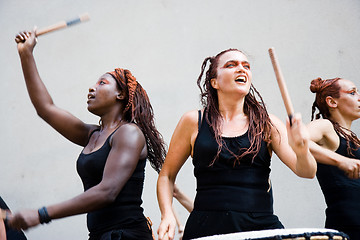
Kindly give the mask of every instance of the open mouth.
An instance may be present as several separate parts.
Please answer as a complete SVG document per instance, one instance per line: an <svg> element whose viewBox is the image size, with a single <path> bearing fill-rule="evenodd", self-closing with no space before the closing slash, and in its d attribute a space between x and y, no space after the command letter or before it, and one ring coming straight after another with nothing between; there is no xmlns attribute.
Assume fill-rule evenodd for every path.
<svg viewBox="0 0 360 240"><path fill-rule="evenodd" d="M240 76L236 78L235 81L241 83L246 83L247 81L246 77L244 76Z"/></svg>
<svg viewBox="0 0 360 240"><path fill-rule="evenodd" d="M94 99L96 97L92 94L88 94L87 98L90 99Z"/></svg>

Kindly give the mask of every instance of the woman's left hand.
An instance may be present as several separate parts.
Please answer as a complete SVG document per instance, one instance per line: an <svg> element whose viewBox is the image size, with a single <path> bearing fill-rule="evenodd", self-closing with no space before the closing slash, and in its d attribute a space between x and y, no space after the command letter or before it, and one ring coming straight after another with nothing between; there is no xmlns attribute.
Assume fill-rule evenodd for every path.
<svg viewBox="0 0 360 240"><path fill-rule="evenodd" d="M39 218L38 211L36 210L23 210L9 215L7 219L7 222L10 227L19 230L26 230L39 224L40 223Z"/></svg>

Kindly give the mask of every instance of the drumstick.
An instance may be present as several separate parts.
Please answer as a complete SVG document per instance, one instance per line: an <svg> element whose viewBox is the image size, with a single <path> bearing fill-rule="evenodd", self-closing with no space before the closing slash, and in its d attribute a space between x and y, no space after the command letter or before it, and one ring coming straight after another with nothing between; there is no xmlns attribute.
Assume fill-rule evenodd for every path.
<svg viewBox="0 0 360 240"><path fill-rule="evenodd" d="M71 26L78 23L86 21L90 19L88 13L84 13L78 17L68 21L62 21L44 28L40 29L36 31L36 36L41 36L41 35L65 28L69 26ZM22 40L16 39L16 42L18 43Z"/></svg>
<svg viewBox="0 0 360 240"><path fill-rule="evenodd" d="M44 28L36 31L36 36L38 36L54 31L64 28L65 28L72 25L89 20L89 16L88 13L84 13L78 17L68 21L62 21Z"/></svg>
<svg viewBox="0 0 360 240"><path fill-rule="evenodd" d="M269 53L273 67L274 69L278 84L282 97L290 122L290 127L292 124L292 119L294 112L293 106L289 95L287 89L286 84L281 71L278 61L276 57L274 48L269 48Z"/></svg>

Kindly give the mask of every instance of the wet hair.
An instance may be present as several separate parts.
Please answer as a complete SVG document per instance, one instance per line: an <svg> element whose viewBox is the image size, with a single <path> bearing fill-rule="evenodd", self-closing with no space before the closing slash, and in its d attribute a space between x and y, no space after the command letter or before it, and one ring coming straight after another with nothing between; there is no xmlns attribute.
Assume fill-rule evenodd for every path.
<svg viewBox="0 0 360 240"><path fill-rule="evenodd" d="M331 117L331 113L330 112L329 107L326 102L326 97L339 98L340 94L341 87L338 82L343 78L322 79L319 77L311 81L310 87L310 91L316 94L314 104L313 102L312 108L311 121L313 120L316 109L318 109L319 112L315 115L315 119L319 119L321 117L330 121L333 125L336 132L341 135L346 139L347 145L347 150L348 154L354 156L351 151L352 149L350 145L350 141L354 143L356 148L355 150L360 147L360 141L357 137L356 134L349 129L342 127L339 123L334 121Z"/></svg>
<svg viewBox="0 0 360 240"><path fill-rule="evenodd" d="M126 69L117 68L112 72L108 72L116 81L120 91L124 91L126 96L124 100L125 104L123 115L124 120L135 123L142 131L145 137L148 151L148 159L152 167L158 172L160 171L166 155L166 147L162 136L155 125L153 109L150 103L150 101L146 92L130 71Z"/></svg>
<svg viewBox="0 0 360 240"><path fill-rule="evenodd" d="M245 55L243 52L237 49L228 49L219 53L213 57L208 57L203 61L200 74L197 80L197 84L200 89L200 93L201 103L205 110L204 117L213 131L214 132L216 141L219 147L217 151L217 154L210 165L212 165L218 158L223 147L229 151L235 158L234 164L240 164L240 159L247 155L252 156L252 162L260 150L262 141L263 140L268 143L270 143L271 131L272 124L263 100L261 96L252 83L249 92L245 97L244 106L244 112L249 119L249 130L248 130L250 141L250 147L246 149L240 154L236 154L229 150L225 142L221 137L221 128L223 120L219 110L219 107L217 90L212 87L210 80L217 77L217 70L219 58L224 54L231 51L237 51ZM210 62L209 68L206 72L204 81L201 87L202 78L208 62ZM261 100L257 100L255 93L259 98Z"/></svg>

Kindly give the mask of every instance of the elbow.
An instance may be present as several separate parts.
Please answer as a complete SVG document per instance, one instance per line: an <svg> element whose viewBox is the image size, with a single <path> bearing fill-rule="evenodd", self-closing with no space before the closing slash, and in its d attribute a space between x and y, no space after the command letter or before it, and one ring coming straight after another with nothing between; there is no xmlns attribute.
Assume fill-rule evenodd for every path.
<svg viewBox="0 0 360 240"><path fill-rule="evenodd" d="M116 199L119 193L119 191L113 188L109 187L107 188L103 188L97 193L101 200L102 204L107 205L113 203Z"/></svg>
<svg viewBox="0 0 360 240"><path fill-rule="evenodd" d="M312 173L313 172L309 173L303 174L302 175L301 177L309 179L313 179L316 175L316 172Z"/></svg>
<svg viewBox="0 0 360 240"><path fill-rule="evenodd" d="M104 192L104 202L105 204L109 204L113 203L116 199L118 195L118 193L114 191L109 190L109 192L108 190L105 194Z"/></svg>
<svg viewBox="0 0 360 240"><path fill-rule="evenodd" d="M312 179L314 178L316 174L311 172L299 172L301 173L296 173L297 176L303 178Z"/></svg>
<svg viewBox="0 0 360 240"><path fill-rule="evenodd" d="M43 102L40 104L34 101L32 102L38 116L47 122L52 116L53 118L53 113L52 108L55 106L52 101L48 102Z"/></svg>
<svg viewBox="0 0 360 240"><path fill-rule="evenodd" d="M310 151L308 151L307 155L306 155L302 157L298 157L297 160L296 174L300 177L311 179L312 179L316 176L317 168L317 163L313 155L312 155Z"/></svg>
<svg viewBox="0 0 360 240"><path fill-rule="evenodd" d="M314 162L314 164L306 169L301 170L303 171L298 171L297 175L300 177L305 178L311 179L315 178L316 174L317 168L316 162Z"/></svg>
<svg viewBox="0 0 360 240"><path fill-rule="evenodd" d="M50 114L49 114L42 108L35 108L37 115L46 122L48 122L50 118Z"/></svg>
<svg viewBox="0 0 360 240"><path fill-rule="evenodd" d="M44 120L46 121L47 117L46 114L43 113L43 111L41 111L38 109L36 109L36 112L38 116L39 117Z"/></svg>

